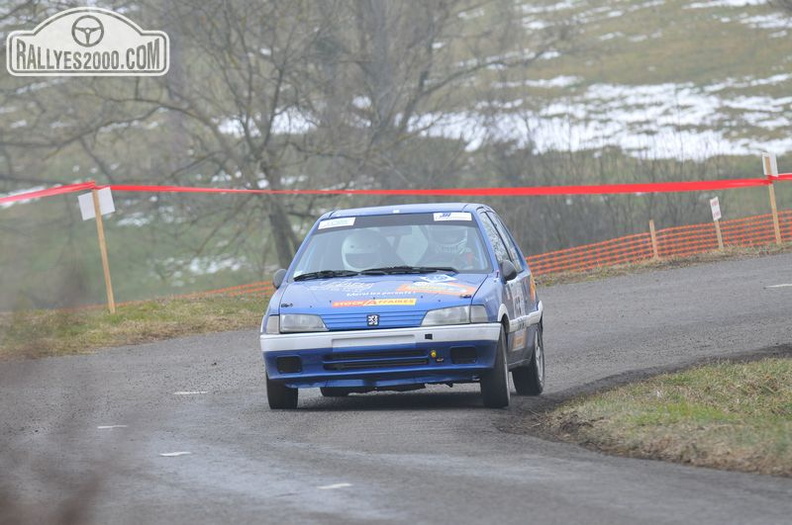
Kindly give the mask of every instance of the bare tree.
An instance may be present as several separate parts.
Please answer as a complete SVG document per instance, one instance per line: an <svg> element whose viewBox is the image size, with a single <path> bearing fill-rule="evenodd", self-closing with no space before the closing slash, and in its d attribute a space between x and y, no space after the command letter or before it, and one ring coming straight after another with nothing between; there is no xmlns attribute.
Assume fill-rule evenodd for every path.
<svg viewBox="0 0 792 525"><path fill-rule="evenodd" d="M216 2L202 3L196 10L193 2L173 2L165 8L165 18L184 50L173 76L165 77L157 89L147 94L136 92L114 100L120 104L129 101L140 103L181 116L189 121L189 132L204 154L211 150L218 170L228 175L233 185L246 188L283 189L285 173L290 164L302 162L299 143L305 139L304 129L310 125L311 90L310 86L311 62L315 44L331 21L309 2ZM261 204L269 221L280 265L288 265L298 241L289 219L289 202L281 197L266 197ZM234 214L228 214L228 220L234 220Z"/></svg>
<svg viewBox="0 0 792 525"><path fill-rule="evenodd" d="M419 187L438 182L438 173L421 169L421 164L433 156L415 156L427 136L454 138L453 133L443 127L449 116L474 111L476 89L460 90L461 86L489 89L490 71L527 67L566 34L557 27L527 35L511 3L496 1L479 2L446 0L391 2L384 0L359 0L341 4L344 26L338 26L328 37L329 47L333 49L335 64L330 71L336 81L327 83L337 105L346 109L329 122L335 127L342 126L359 140L343 145L351 148L346 155L360 160L354 167L357 180L367 180L380 187ZM465 144L449 147L444 165L456 169Z"/></svg>

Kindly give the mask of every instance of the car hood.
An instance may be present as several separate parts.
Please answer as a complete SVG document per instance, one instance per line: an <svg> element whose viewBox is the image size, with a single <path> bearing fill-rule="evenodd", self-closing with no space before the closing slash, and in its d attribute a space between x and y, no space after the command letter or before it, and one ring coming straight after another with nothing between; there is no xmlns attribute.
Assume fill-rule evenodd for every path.
<svg viewBox="0 0 792 525"><path fill-rule="evenodd" d="M351 278L338 278L291 282L284 286L278 310L281 314L294 313L309 313L321 316L329 330L344 330L374 328L369 323L369 315L378 314L376 328L395 328L419 326L426 312L433 309L470 304L473 296L486 278L487 274L426 274L418 275L363 276Z"/></svg>

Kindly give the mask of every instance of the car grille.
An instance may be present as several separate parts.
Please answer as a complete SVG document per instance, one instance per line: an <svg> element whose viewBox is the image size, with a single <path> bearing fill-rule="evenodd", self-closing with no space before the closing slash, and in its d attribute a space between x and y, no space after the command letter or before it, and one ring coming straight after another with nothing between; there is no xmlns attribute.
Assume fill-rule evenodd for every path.
<svg viewBox="0 0 792 525"><path fill-rule="evenodd" d="M323 357L323 365L325 370L332 371L391 368L418 366L428 364L429 360L424 351L418 350L396 350L392 351L366 352L348 352L328 354Z"/></svg>
<svg viewBox="0 0 792 525"><path fill-rule="evenodd" d="M321 316L329 331L341 330L372 329L367 324L367 316L370 314L379 314L379 323L376 329L389 328L396 328L415 327L420 325L426 312L421 310L415 311L415 310L396 312L384 312L376 307L370 311L347 312L339 313L326 313Z"/></svg>

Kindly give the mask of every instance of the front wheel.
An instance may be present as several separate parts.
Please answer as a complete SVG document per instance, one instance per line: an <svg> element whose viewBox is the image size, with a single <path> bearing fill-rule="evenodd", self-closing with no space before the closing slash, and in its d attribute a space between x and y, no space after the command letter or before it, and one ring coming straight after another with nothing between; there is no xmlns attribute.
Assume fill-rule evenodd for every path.
<svg viewBox="0 0 792 525"><path fill-rule="evenodd" d="M515 368L512 372L513 379L517 393L521 395L526 395L533 396L540 395L543 391L545 377L544 354L542 327L540 322L536 331L534 346L534 351L529 365L522 367Z"/></svg>
<svg viewBox="0 0 792 525"><path fill-rule="evenodd" d="M510 400L510 393L508 375L508 367L506 357L506 337L504 329L501 327L493 369L487 372L481 377L480 384L481 392L485 406L489 408L499 408L508 407Z"/></svg>
<svg viewBox="0 0 792 525"><path fill-rule="evenodd" d="M268 404L271 409L296 409L298 402L298 389L288 387L281 382L271 380L267 374L266 380Z"/></svg>

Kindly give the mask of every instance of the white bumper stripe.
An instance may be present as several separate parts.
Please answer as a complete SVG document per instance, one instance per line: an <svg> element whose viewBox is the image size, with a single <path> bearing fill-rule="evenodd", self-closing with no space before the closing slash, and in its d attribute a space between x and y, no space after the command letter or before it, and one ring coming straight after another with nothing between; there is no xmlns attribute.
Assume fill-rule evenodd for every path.
<svg viewBox="0 0 792 525"><path fill-rule="evenodd" d="M497 341L500 335L500 323L488 323L486 324L452 325L391 329L362 330L331 332L322 332L287 334L260 334L260 343L262 352L306 350L324 348L337 348L390 346L423 343L431 341L439 343L475 341Z"/></svg>

